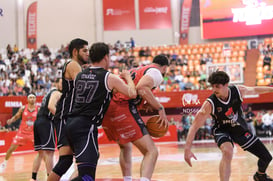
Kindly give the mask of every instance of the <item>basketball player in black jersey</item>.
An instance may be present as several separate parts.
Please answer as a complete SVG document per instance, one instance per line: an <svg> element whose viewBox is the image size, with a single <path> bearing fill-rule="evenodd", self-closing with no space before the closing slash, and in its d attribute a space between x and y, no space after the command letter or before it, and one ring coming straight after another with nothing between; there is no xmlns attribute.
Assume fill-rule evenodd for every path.
<svg viewBox="0 0 273 181"><path fill-rule="evenodd" d="M91 181L95 180L95 175L97 163L99 157L98 144L97 138L98 134L97 126L102 125L102 120L112 97L112 91L117 91L131 98L136 98L136 93L135 86L128 71L124 71L121 75L126 81L128 85L121 79L117 76L108 72L109 63L109 47L104 43L94 43L90 49L90 59L92 63L92 67L87 68L77 75L75 82L75 86L73 96L73 100L72 109L69 115L66 127L66 133L70 144L73 149L77 163L79 176L72 181L83 181L81 180Z"/></svg>
<svg viewBox="0 0 273 181"><path fill-rule="evenodd" d="M196 115L188 134L184 152L184 160L192 167L191 158L197 159L191 151L191 147L196 133L201 126L203 126L207 118L211 117L214 119L215 123L213 127L213 135L216 142L222 153L222 157L219 170L220 174L220 181L228 181L231 173L231 164L233 152L233 144L235 143L239 144L241 148L253 154L258 157L258 170L253 177L255 181L273 181L265 172L272 158L271 154L260 140L247 129L247 125L243 114L241 105L243 100L243 96L248 95L259 94L273 92L273 87L267 87L263 86L255 87L248 87L241 85L236 86L234 85L229 85L229 77L224 71L216 71L209 76L208 81L212 87L213 93L203 104L201 108Z"/></svg>
<svg viewBox="0 0 273 181"><path fill-rule="evenodd" d="M34 123L34 150L39 152L38 153L33 164L32 180L36 180L38 170L39 170L40 165L41 161L39 161L39 159L45 161L45 163L46 168L48 176L51 171L53 167L53 159L55 148L55 137L53 125L53 118L56 112L56 108L57 102L60 98L61 97L62 83L62 79L58 78L57 78L55 82L55 87L47 93L44 97L42 101L41 106L38 112L36 121Z"/></svg>
<svg viewBox="0 0 273 181"><path fill-rule="evenodd" d="M75 78L78 73L82 71L81 65L86 64L89 58L88 42L84 40L78 38L71 41L68 47L71 59L67 62L65 64L62 71L62 95L57 105L56 114L54 118L54 125L56 130L57 140L57 146L59 150L59 159L57 164L56 164L48 178L48 181L56 181L60 180L61 176L69 169L73 162L73 153L69 145L65 135L64 129L67 119L67 115L70 109L72 101L72 94L74 87L73 83Z"/></svg>

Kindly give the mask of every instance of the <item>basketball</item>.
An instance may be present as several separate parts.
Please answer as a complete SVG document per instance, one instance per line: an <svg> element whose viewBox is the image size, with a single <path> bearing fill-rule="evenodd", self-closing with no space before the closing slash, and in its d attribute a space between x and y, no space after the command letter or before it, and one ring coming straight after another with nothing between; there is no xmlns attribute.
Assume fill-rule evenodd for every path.
<svg viewBox="0 0 273 181"><path fill-rule="evenodd" d="M156 115L151 117L147 120L146 125L147 129L149 133L152 137L156 137L157 138L162 137L166 134L168 130L168 125L167 127L163 126L160 127L160 121L158 124L157 122L159 118L159 115Z"/></svg>

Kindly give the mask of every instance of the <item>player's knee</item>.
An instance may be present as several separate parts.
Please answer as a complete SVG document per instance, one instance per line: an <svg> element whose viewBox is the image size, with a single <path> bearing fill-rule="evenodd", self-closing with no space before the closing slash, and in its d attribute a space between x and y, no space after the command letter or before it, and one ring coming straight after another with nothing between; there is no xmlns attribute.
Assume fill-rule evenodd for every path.
<svg viewBox="0 0 273 181"><path fill-rule="evenodd" d="M152 146L154 147L149 147L147 150L146 154L144 154L144 155L148 154L152 156L153 158L157 159L157 158L159 154L158 150L156 146Z"/></svg>
<svg viewBox="0 0 273 181"><path fill-rule="evenodd" d="M223 147L222 149L221 147L222 154L224 159L231 160L233 155L233 148L227 147Z"/></svg>
<svg viewBox="0 0 273 181"><path fill-rule="evenodd" d="M263 158L262 158L264 162L268 164L272 161L272 157L270 153L265 154L267 153L263 154Z"/></svg>
<svg viewBox="0 0 273 181"><path fill-rule="evenodd" d="M53 170L57 175L61 176L69 169L73 162L73 156L71 155L62 155L64 156L60 156L58 163L57 163L53 169Z"/></svg>

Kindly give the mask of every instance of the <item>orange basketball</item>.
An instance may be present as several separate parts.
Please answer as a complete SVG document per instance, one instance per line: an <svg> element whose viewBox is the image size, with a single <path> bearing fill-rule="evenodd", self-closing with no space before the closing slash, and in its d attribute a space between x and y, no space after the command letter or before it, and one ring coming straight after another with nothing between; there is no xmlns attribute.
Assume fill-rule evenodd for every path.
<svg viewBox="0 0 273 181"><path fill-rule="evenodd" d="M158 137L156 138L162 137L166 134L168 130L168 125L167 127L163 126L160 127L160 123L157 123L158 119L159 119L159 115L156 115L151 117L147 120L146 125L147 129L149 133L152 137Z"/></svg>

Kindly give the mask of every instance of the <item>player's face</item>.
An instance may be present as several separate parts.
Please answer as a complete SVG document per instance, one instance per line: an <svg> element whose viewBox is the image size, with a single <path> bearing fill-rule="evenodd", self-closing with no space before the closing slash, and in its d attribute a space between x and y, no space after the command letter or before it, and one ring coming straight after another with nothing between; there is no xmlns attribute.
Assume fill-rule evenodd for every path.
<svg viewBox="0 0 273 181"><path fill-rule="evenodd" d="M88 62L89 54L88 46L86 45L78 51L77 58L81 63L82 61L82 64L84 64Z"/></svg>
<svg viewBox="0 0 273 181"><path fill-rule="evenodd" d="M27 99L28 103L33 105L34 103L35 105L36 100L36 96L32 95L29 95Z"/></svg>
<svg viewBox="0 0 273 181"><path fill-rule="evenodd" d="M212 87L213 92L216 96L217 97L219 98L225 96L227 87L227 84L224 85L220 84L213 84Z"/></svg>

